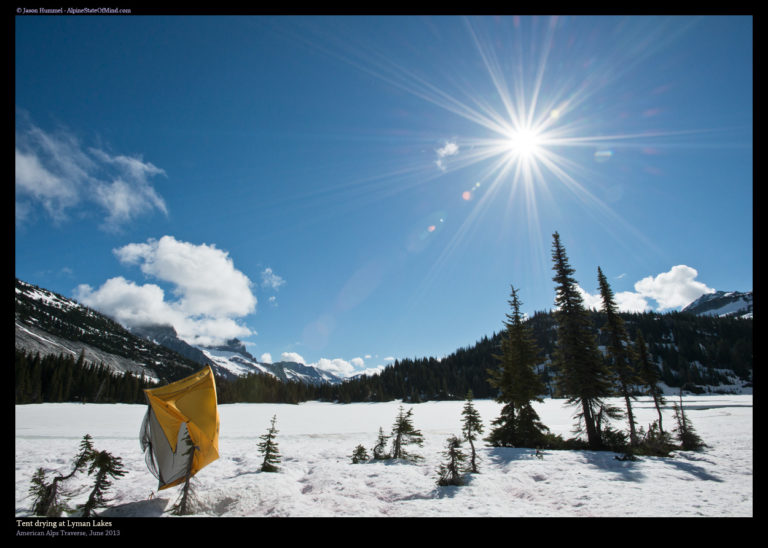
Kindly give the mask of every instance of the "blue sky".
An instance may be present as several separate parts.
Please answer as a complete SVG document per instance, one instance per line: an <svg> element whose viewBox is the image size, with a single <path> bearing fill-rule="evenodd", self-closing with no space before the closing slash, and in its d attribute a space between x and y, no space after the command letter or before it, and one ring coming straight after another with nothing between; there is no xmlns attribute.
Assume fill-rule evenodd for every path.
<svg viewBox="0 0 768 548"><path fill-rule="evenodd" d="M345 375L390 363L392 358L442 356L501 329L511 285L517 287L526 313L552 308L554 296L550 255L553 231L560 234L588 304L597 293L597 266L602 268L624 310L676 310L708 291L753 289L752 106L752 17L495 17L25 16L16 18L16 276L102 310L124 323L169 322L190 342L206 343L237 336L263 361L293 358Z"/></svg>

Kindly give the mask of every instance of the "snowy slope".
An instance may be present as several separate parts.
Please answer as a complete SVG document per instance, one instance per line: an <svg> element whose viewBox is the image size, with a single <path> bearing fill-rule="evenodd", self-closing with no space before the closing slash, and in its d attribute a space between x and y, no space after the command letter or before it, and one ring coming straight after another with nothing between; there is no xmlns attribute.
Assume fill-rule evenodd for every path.
<svg viewBox="0 0 768 548"><path fill-rule="evenodd" d="M370 451L380 426L388 434L401 403L337 404L310 402L299 404L221 404L220 458L199 472L193 481L199 502L196 515L206 517L402 516L445 517L474 516L507 517L658 516L753 516L753 457L752 396L685 396L686 414L709 447L701 452L676 452L673 458L641 457L637 462L618 462L610 452L578 451L546 451L539 461L530 449L492 448L478 442L480 472L461 487L436 487L437 471L448 436L460 433L463 401L431 402L412 405L414 426L424 433L424 446L413 450L424 458L416 464L401 461L352 464L349 457L359 443ZM140 405L41 404L16 406L15 512L18 517L30 512L29 481L38 466L68 472L82 435L91 434L95 447L121 457L128 474L115 481L109 493L111 507L100 512L105 519L124 517L165 517L178 496L178 488L157 492L155 478L148 472L138 442L138 431L146 408ZM535 406L543 421L553 432L570 437L574 410L561 400L548 399ZM277 441L282 459L279 473L259 472L258 437L266 432L272 415L276 415ZM491 400L474 400L488 433L489 423L499 415L500 405ZM640 397L634 408L639 424L646 425L657 417L652 402ZM87 498L88 476L83 476L69 486L74 490L73 505ZM673 425L673 412L668 406L664 411L664 425Z"/></svg>
<svg viewBox="0 0 768 548"><path fill-rule="evenodd" d="M295 362L286 361L271 363L265 363L259 362L248 353L234 345L230 345L222 347L197 347L214 365L214 370L219 374L226 377L247 375L253 373L265 373L273 376L283 381L299 381L310 384L341 383L342 379L330 373L314 367Z"/></svg>
<svg viewBox="0 0 768 548"><path fill-rule="evenodd" d="M717 291L713 293L702 295L700 298L683 308L681 312L687 312L699 315L726 316L735 316L747 318L753 318L753 292L734 292Z"/></svg>

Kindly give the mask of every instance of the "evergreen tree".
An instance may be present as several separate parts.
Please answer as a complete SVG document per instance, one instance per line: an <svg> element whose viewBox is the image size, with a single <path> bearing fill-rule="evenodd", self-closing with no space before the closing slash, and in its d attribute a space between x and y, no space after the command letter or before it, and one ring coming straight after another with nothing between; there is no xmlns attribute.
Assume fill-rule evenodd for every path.
<svg viewBox="0 0 768 548"><path fill-rule="evenodd" d="M598 350L596 338L593 332L590 319L580 294L577 282L573 277L575 271L570 265L564 248L560 241L559 234L555 231L552 255L554 265L556 288L555 303L557 307L556 315L558 336L554 359L560 375L561 388L569 403L582 408L576 415L584 424L590 449L602 449L600 434L595 425L595 415L603 403L603 399L611 395L610 374Z"/></svg>
<svg viewBox="0 0 768 548"><path fill-rule="evenodd" d="M677 424L675 431L677 437L680 444L681 449L688 451L695 451L707 447L695 431L693 426L686 416L684 411L682 397L682 388L680 394L680 404L674 403L674 414Z"/></svg>
<svg viewBox="0 0 768 548"><path fill-rule="evenodd" d="M462 411L463 421L462 435L465 440L469 442L471 450L470 465L470 471L477 474L478 470L476 460L476 452L474 442L477 438L476 434L482 434L484 429L480 415L472 403L473 393L469 390L466 397L466 401Z"/></svg>
<svg viewBox="0 0 768 548"><path fill-rule="evenodd" d="M447 440L446 449L443 453L447 460L447 462L441 464L438 471L438 476L437 485L444 486L452 485L457 486L463 484L461 472L462 463L467 459L461 449L461 441L457 436L452 436Z"/></svg>
<svg viewBox="0 0 768 548"><path fill-rule="evenodd" d="M192 440L188 430L187 430L182 441L184 449L183 455L188 458L188 466L185 481L180 491L179 497L171 510L171 514L180 516L192 513L193 506L196 501L191 481L192 477L191 471L194 455L194 451L199 449Z"/></svg>
<svg viewBox="0 0 768 548"><path fill-rule="evenodd" d="M607 347L611 368L618 382L619 394L623 397L626 407L626 413L630 430L630 445L637 445L638 441L634 414L632 409L631 400L635 399L631 391L632 385L638 384L640 380L634 368L629 339L623 320L619 315L613 292L602 270L598 266L598 280L606 321L603 329L608 335L609 339Z"/></svg>
<svg viewBox="0 0 768 548"><path fill-rule="evenodd" d="M64 501L67 495L62 488L63 483L85 468L95 453L90 435L86 434L80 444L80 449L75 458L71 472L66 475L55 475L49 484L46 478L46 471L42 468L38 468L33 476L29 493L33 499L32 513L39 516L58 517L67 507Z"/></svg>
<svg viewBox="0 0 768 548"><path fill-rule="evenodd" d="M279 470L276 465L280 462L281 457L278 451L278 445L275 441L275 437L278 432L275 426L276 418L276 414L271 421L271 425L267 433L260 437L261 441L258 445L259 450L264 456L260 471L269 472L275 472Z"/></svg>
<svg viewBox="0 0 768 548"><path fill-rule="evenodd" d="M635 343L638 372L642 381L646 387L647 394L652 395L658 416L658 426L660 433L664 433L662 421L662 414L661 407L665 402L662 391L658 385L660 374L658 368L651 361L649 355L648 348L641 332L638 330Z"/></svg>
<svg viewBox="0 0 768 548"><path fill-rule="evenodd" d="M388 441L388 437L384 433L383 428L380 427L378 436L377 441L375 445L372 450L374 460L385 460L389 458L389 455L386 451L386 445Z"/></svg>
<svg viewBox="0 0 768 548"><path fill-rule="evenodd" d="M523 320L520 310L521 302L518 297L517 290L512 286L510 305L512 310L507 315L504 324L506 328L501 340L501 355L494 356L499 362L499 369L487 371L490 375L489 384L498 390L496 401L504 404L500 417L493 421L494 427L486 440L494 446L525 446L534 447L541 444L548 428L540 422L538 415L531 405L533 401L542 401L540 395L546 391L546 387L535 370L539 357L540 351L533 338L530 328Z"/></svg>
<svg viewBox="0 0 768 548"><path fill-rule="evenodd" d="M351 456L352 463L355 464L365 462L370 458L364 446L362 445L358 445L353 452Z"/></svg>
<svg viewBox="0 0 768 548"><path fill-rule="evenodd" d="M89 475L95 472L95 479L93 488L86 503L80 506L83 517L89 517L93 515L93 511L97 508L106 506L105 494L111 485L111 480L127 474L123 469L122 461L120 457L116 457L105 451L100 451L93 454L89 471Z"/></svg>
<svg viewBox="0 0 768 548"><path fill-rule="evenodd" d="M421 457L409 453L406 449L406 445L415 444L420 447L423 446L423 437L420 431L414 428L412 421L412 408L405 412L401 405L391 432L392 448L390 458L394 459L417 460Z"/></svg>

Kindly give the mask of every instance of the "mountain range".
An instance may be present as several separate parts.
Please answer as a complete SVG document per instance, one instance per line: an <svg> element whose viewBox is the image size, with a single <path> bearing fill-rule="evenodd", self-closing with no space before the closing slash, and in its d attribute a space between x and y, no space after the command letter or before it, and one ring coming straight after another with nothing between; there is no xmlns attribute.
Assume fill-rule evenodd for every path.
<svg viewBox="0 0 768 548"><path fill-rule="evenodd" d="M239 383L253 374L288 384L306 386L301 397L346 401L355 401L378 398L401 398L413 401L462 397L470 387L477 397L493 397L487 382L487 369L494 366L501 333L495 334L441 359L430 358L397 361L375 377L342 379L317 368L294 362L263 363L254 358L240 340L232 339L223 345L210 347L192 345L182 340L171 325L157 325L127 328L98 312L60 295L17 279L15 290L15 345L17 350L32 355L66 355L104 366L120 374L127 373L159 383L177 380L209 364L220 379ZM625 314L632 337L636 329L642 331L665 382L671 387L684 385L707 386L715 390L739 390L752 384L752 331L753 305L752 292L717 292L700 297L680 312ZM551 312L539 312L528 318L543 354L540 375L550 377L549 365L556 340L555 320ZM592 312L596 328L604 323L600 312Z"/></svg>
<svg viewBox="0 0 768 548"><path fill-rule="evenodd" d="M339 383L343 380L325 371L301 363L285 361L274 363L259 362L249 353L241 341L233 339L221 346L211 347L193 346L180 339L172 325L149 325L127 328L98 312L60 295L17 279L15 289L15 347L31 354L67 354L78 358L82 353L87 362L102 363L117 373L128 372L161 382L181 378L209 364L216 375L229 380L255 373L271 375L282 381L300 381L308 384Z"/></svg>

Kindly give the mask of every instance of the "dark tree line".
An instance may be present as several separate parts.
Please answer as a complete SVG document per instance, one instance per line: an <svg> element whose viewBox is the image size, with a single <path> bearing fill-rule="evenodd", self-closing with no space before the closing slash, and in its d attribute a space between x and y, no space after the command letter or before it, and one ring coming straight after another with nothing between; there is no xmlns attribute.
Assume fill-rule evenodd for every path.
<svg viewBox="0 0 768 548"><path fill-rule="evenodd" d="M729 384L726 368L746 382L751 379L753 364L753 321L748 319L704 317L678 312L660 314L655 312L635 313L617 312L614 317L620 319L631 342L641 333L648 346L649 360L659 368L659 381L671 387L700 392L703 385ZM488 381L487 369L498 366L493 356L500 354L503 331L480 340L473 346L462 348L441 360L433 358L409 358L398 360L375 376L355 378L338 385L326 385L309 388L306 398L345 403L368 401L388 401L400 399L410 404L430 400L461 400L470 389L478 400L494 398L497 392ZM537 371L545 387L545 395L563 398L562 387L555 382L557 371L552 365L558 338L557 324L554 312L538 311L524 321L540 351ZM603 311L586 310L588 329L597 337L598 346L609 347L612 335L604 326L608 323L607 316Z"/></svg>
<svg viewBox="0 0 768 548"><path fill-rule="evenodd" d="M17 349L15 356L15 404L55 402L145 403L143 390L156 385L142 376L137 376L129 372L117 373L103 364L96 365L86 362L82 354L77 360L71 355L32 355Z"/></svg>

